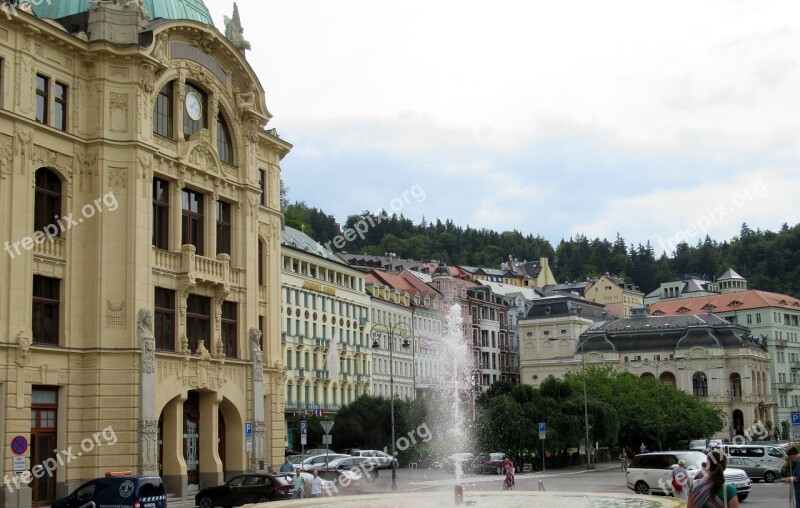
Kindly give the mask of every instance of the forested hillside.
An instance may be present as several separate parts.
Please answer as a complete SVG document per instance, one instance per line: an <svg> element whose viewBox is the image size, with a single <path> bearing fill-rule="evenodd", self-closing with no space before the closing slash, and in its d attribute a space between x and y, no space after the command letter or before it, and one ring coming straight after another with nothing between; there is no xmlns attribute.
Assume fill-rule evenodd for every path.
<svg viewBox="0 0 800 508"><path fill-rule="evenodd" d="M300 229L318 241L334 250L379 255L394 253L400 257L420 260L441 259L447 263L498 268L510 255L520 260L534 260L546 256L558 282L578 281L607 272L618 275L637 285L646 293L658 287L659 283L684 274L693 274L713 278L731 267L748 279L751 288L759 289L800 296L800 224L791 227L786 224L777 232L753 230L746 224L742 225L739 235L731 239L719 241L707 237L693 245L681 242L671 254L657 256L651 244L628 245L620 232L614 240L585 237L581 235L561 240L555 247L545 238L515 231L497 232L492 230L458 226L449 220L421 221L418 225L402 215L380 216L367 212L349 217L341 229L352 228L359 232L339 250L334 240L339 232L334 218L301 202L288 205L285 211L287 225Z"/></svg>

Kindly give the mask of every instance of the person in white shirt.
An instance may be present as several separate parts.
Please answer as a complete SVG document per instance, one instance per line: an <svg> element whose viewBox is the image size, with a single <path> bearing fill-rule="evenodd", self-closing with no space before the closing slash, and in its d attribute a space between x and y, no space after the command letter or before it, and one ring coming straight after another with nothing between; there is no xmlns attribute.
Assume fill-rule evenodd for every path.
<svg viewBox="0 0 800 508"><path fill-rule="evenodd" d="M322 479L319 477L318 470L314 469L313 472L313 477L311 481L311 497L320 497L322 488Z"/></svg>

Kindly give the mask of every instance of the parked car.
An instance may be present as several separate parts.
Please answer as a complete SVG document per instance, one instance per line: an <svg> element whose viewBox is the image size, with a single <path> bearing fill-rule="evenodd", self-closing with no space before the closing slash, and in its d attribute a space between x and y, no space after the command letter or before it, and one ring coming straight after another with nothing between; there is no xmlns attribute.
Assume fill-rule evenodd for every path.
<svg viewBox="0 0 800 508"><path fill-rule="evenodd" d="M656 494L671 495L671 474L680 459L686 462L688 481L692 480L707 459L707 455L703 453L694 451L680 451L678 452L654 452L637 455L629 465L626 474L627 487L638 494ZM751 489L751 482L746 473L740 469L729 467L724 471L725 479L737 488L739 501L744 501L748 496Z"/></svg>
<svg viewBox="0 0 800 508"><path fill-rule="evenodd" d="M731 458L735 457L739 457L752 459L760 465L760 466L775 469L780 472L787 463L787 458L785 454L785 450L781 447L768 445L739 445L729 444L722 447L723 451Z"/></svg>
<svg viewBox="0 0 800 508"><path fill-rule="evenodd" d="M349 457L348 455L340 454L330 453L328 454L308 456L301 461L300 465L294 467L299 467L304 471L310 472L316 469L328 467L330 462L337 458Z"/></svg>
<svg viewBox="0 0 800 508"><path fill-rule="evenodd" d="M305 450L302 454L308 457L311 456L318 455L322 455L327 453L330 454L335 454L339 453L332 449L318 448L317 449L313 449Z"/></svg>
<svg viewBox="0 0 800 508"><path fill-rule="evenodd" d="M166 492L162 480L159 476L133 476L129 474L116 474L110 473L104 477L91 480L84 483L67 496L54 502L51 508L77 508L85 506L92 501L97 506L114 506L132 508L146 505L152 508L167 508Z"/></svg>
<svg viewBox="0 0 800 508"><path fill-rule="evenodd" d="M506 453L481 453L472 460L470 468L471 471L477 474L487 473L500 474L504 474L504 466L503 464L506 458Z"/></svg>
<svg viewBox="0 0 800 508"><path fill-rule="evenodd" d="M378 469L392 469L392 457L388 454L380 450L360 450L352 452L352 456L367 457L377 464ZM399 461L394 457L394 467L399 468Z"/></svg>
<svg viewBox="0 0 800 508"><path fill-rule="evenodd" d="M753 459L745 457L739 457L729 456L728 461L728 465L745 471L750 479L757 481L763 480L768 483L772 483L777 479L781 477L781 469L766 465L760 464Z"/></svg>
<svg viewBox="0 0 800 508"><path fill-rule="evenodd" d="M704 453L708 451L708 441L705 439L699 439L697 440L691 440L688 449L691 451L696 451Z"/></svg>
<svg viewBox="0 0 800 508"><path fill-rule="evenodd" d="M439 467L449 471L455 471L457 465L460 465L462 473L470 468L472 460L476 457L473 453L465 452L458 452L460 453L455 453L445 458L440 462Z"/></svg>
<svg viewBox="0 0 800 508"><path fill-rule="evenodd" d="M283 478L268 474L260 473L249 473L235 476L223 485L202 489L195 496L195 504L201 508L212 508L216 506L240 506L246 504L289 499L290 491L289 483Z"/></svg>
<svg viewBox="0 0 800 508"><path fill-rule="evenodd" d="M364 484L374 482L378 477L379 471L370 457L354 457L350 456L336 459L330 462L327 468L318 468L319 476L324 479L337 482L338 485L345 490L359 490L363 489Z"/></svg>

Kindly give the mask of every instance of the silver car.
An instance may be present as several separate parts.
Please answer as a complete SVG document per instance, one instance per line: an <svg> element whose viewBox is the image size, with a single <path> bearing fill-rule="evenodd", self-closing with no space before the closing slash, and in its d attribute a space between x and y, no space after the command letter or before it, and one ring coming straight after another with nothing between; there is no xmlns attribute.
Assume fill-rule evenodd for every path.
<svg viewBox="0 0 800 508"><path fill-rule="evenodd" d="M772 483L777 479L781 477L781 471L772 466L760 464L753 459L745 457L728 457L728 465L742 470L753 480L758 481L762 480L768 483Z"/></svg>

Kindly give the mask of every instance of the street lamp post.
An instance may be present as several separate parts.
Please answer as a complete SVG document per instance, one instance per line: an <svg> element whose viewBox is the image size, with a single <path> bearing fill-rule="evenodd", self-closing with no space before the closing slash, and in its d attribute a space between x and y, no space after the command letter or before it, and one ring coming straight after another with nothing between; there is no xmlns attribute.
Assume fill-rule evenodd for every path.
<svg viewBox="0 0 800 508"><path fill-rule="evenodd" d="M402 347L408 348L410 344L409 338L413 335L411 329L405 322L398 322L393 325L389 326L377 323L371 327L372 348L381 348L380 339L383 334L387 334L390 357L390 390L391 420L392 480L392 490L397 490L396 477L395 425L394 392L393 365L393 353L396 337L402 337Z"/></svg>
<svg viewBox="0 0 800 508"><path fill-rule="evenodd" d="M587 459L587 469L593 468L593 464L591 463L589 433L588 408L588 402L586 376L585 349L582 353L582 373L583 385L584 407L585 438ZM560 340L569 340L577 342L576 353L580 347L583 351L584 342L582 342L577 338L571 338L565 337ZM552 338L548 340L555 342L559 340L558 338Z"/></svg>

